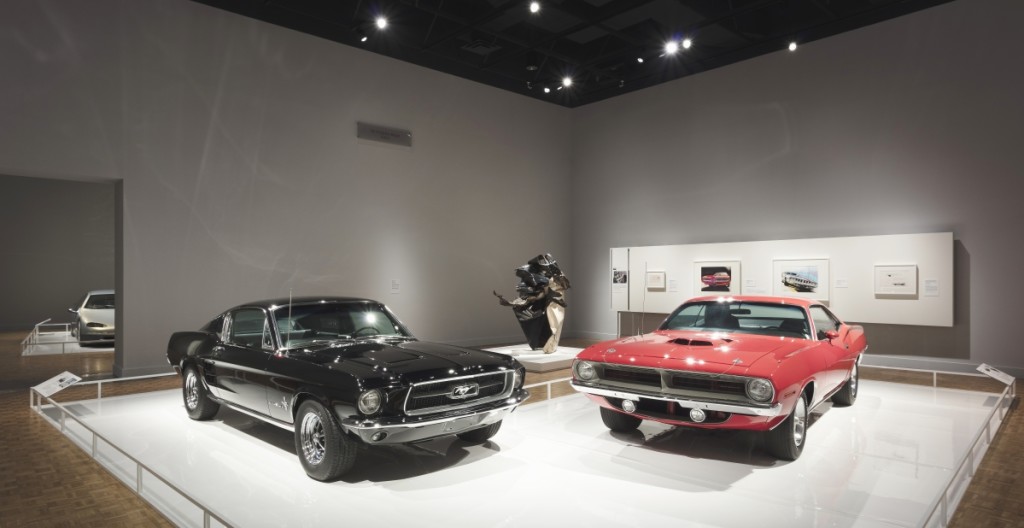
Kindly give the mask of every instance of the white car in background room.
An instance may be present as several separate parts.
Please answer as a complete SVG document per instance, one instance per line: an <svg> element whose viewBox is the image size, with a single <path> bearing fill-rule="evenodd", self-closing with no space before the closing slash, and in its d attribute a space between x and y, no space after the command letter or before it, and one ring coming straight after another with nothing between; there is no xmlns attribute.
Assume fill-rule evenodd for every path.
<svg viewBox="0 0 1024 528"><path fill-rule="evenodd" d="M95 290L89 292L74 306L67 309L72 313L76 314L76 319L71 327L72 336L76 337L79 342L94 341L113 341L115 336L115 290Z"/></svg>

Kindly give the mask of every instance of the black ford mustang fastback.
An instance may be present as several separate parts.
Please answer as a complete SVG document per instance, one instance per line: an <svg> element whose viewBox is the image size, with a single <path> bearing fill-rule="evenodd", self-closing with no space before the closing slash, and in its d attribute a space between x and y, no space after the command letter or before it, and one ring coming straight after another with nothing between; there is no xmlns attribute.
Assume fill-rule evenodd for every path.
<svg viewBox="0 0 1024 528"><path fill-rule="evenodd" d="M469 443L483 443L497 432L503 419L529 396L523 388L525 369L510 356L466 348L417 341L398 319L381 303L364 299L312 297L254 302L225 311L198 331L173 333L168 344L167 359L183 377L183 397L188 416L199 421L212 418L223 405L294 432L296 450L307 474L317 480L333 480L349 470L354 463L359 441L368 444L412 443L452 434Z"/></svg>

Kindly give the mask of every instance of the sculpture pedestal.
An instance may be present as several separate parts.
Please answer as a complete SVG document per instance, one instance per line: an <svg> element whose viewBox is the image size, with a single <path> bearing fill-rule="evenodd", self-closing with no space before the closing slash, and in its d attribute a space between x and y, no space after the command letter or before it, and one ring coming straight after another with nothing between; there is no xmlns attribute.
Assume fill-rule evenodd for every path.
<svg viewBox="0 0 1024 528"><path fill-rule="evenodd" d="M583 349L571 347L559 346L553 354L544 354L542 350L531 350L529 346L524 344L501 347L489 348L485 350L513 356L530 372L540 373L569 368L574 358Z"/></svg>

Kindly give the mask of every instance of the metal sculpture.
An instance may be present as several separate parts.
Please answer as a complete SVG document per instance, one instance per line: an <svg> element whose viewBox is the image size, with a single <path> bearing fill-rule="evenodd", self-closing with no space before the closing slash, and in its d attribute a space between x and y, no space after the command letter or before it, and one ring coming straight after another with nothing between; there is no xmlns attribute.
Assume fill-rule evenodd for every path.
<svg viewBox="0 0 1024 528"><path fill-rule="evenodd" d="M516 276L520 279L516 289L519 297L510 301L495 291L491 292L499 299L499 304L511 307L532 350L543 349L545 354L554 353L557 349L565 316L566 302L564 293L570 286L568 278L564 275L551 254L545 253L532 258L527 264L516 269Z"/></svg>

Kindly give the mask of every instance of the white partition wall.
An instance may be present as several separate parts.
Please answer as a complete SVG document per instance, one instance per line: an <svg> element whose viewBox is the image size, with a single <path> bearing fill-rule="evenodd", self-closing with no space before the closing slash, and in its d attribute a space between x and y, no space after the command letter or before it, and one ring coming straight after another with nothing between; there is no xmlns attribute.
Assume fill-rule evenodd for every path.
<svg viewBox="0 0 1024 528"><path fill-rule="evenodd" d="M949 327L953 325L953 233L935 233L676 245L612 248L612 269L628 269L628 294L616 292L622 287L609 279L612 307L617 311L669 313L684 300L695 296L716 294L701 291L699 267L702 263L738 262L740 268L732 273L739 284L732 284L732 292L753 295L803 295L825 300L844 320L870 323ZM782 286L777 267L782 261L813 261L822 264L821 282L815 294L798 294ZM876 283L876 274L906 273L915 272L905 286L907 293L893 294L892 289ZM660 272L664 272L664 283L652 284L645 279L661 281Z"/></svg>

